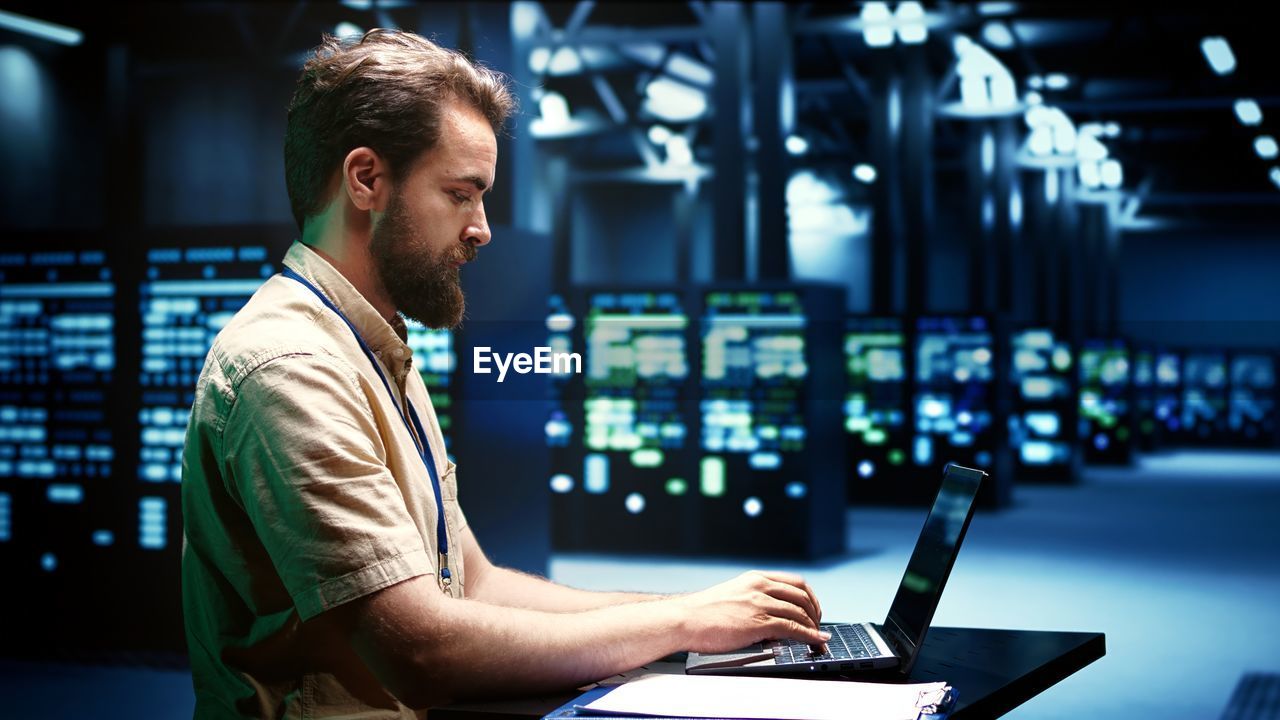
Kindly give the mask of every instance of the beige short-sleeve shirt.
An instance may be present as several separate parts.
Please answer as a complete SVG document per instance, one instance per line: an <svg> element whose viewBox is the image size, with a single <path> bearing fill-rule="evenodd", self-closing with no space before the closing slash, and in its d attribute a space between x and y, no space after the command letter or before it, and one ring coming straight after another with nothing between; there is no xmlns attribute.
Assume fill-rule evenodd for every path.
<svg viewBox="0 0 1280 720"><path fill-rule="evenodd" d="M197 701L196 718L396 718L416 716L379 685L351 648L316 642L306 622L332 608L418 575L438 575L437 510L430 478L395 404L411 402L421 417L440 480L445 513L453 596L463 596L465 580L457 539L466 522L457 502L455 476L426 387L414 367L401 320L394 328L320 254L295 241L284 263L309 281L344 313L376 356L392 392L386 388L344 321L301 283L278 274L267 281L216 337L198 381L184 448L182 490L184 533L182 564L184 616Z"/></svg>

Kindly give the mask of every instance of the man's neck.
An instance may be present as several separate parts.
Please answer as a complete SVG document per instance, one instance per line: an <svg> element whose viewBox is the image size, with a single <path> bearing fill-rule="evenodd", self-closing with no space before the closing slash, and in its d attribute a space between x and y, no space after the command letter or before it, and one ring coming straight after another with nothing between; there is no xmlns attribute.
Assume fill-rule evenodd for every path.
<svg viewBox="0 0 1280 720"><path fill-rule="evenodd" d="M369 241L367 233L354 233L347 229L331 227L336 223L324 222L322 217L306 224L302 241L334 267L375 309L382 317L394 326L393 320L397 312L376 272L368 249Z"/></svg>

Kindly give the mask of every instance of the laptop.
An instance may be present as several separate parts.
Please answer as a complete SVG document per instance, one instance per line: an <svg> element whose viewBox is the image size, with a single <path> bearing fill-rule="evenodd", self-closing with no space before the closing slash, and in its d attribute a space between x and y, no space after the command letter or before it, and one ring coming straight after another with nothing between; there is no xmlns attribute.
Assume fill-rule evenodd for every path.
<svg viewBox="0 0 1280 720"><path fill-rule="evenodd" d="M945 470L942 483L913 552L895 598L884 623L824 624L820 627L832 635L825 653L817 656L807 644L793 641L769 641L726 653L689 653L686 663L687 674L752 675L814 673L859 674L892 671L902 675L910 672L928 629L973 514L975 497L986 473L950 463Z"/></svg>

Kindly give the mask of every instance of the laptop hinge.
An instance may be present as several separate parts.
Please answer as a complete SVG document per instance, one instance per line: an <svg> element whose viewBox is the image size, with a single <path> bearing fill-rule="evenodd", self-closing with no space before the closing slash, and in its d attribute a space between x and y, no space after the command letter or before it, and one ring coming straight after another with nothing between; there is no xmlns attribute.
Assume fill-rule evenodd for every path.
<svg viewBox="0 0 1280 720"><path fill-rule="evenodd" d="M914 646L903 630L894 622L892 617L887 617L885 622L881 629L881 634L891 643L894 653L900 658L904 659L911 656L914 651Z"/></svg>

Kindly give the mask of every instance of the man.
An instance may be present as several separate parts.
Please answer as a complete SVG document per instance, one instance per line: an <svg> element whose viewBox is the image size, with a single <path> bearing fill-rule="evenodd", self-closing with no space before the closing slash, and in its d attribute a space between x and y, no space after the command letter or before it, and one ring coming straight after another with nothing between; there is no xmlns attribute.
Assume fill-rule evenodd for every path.
<svg viewBox="0 0 1280 720"><path fill-rule="evenodd" d="M456 325L464 312L458 272L490 239L482 197L495 183L496 132L513 108L502 77L415 35L377 29L348 44L327 36L301 75L289 112L285 154L288 191L302 237L287 253L284 274L269 279L215 340L199 380L184 452L184 608L199 717L414 717L418 710L455 699L564 689L635 667L680 650L725 651L773 636L821 644L819 603L802 578L783 573L749 573L703 592L671 597L581 591L496 566L485 557L458 504L455 478L427 392L413 366L400 313L438 328Z"/></svg>

